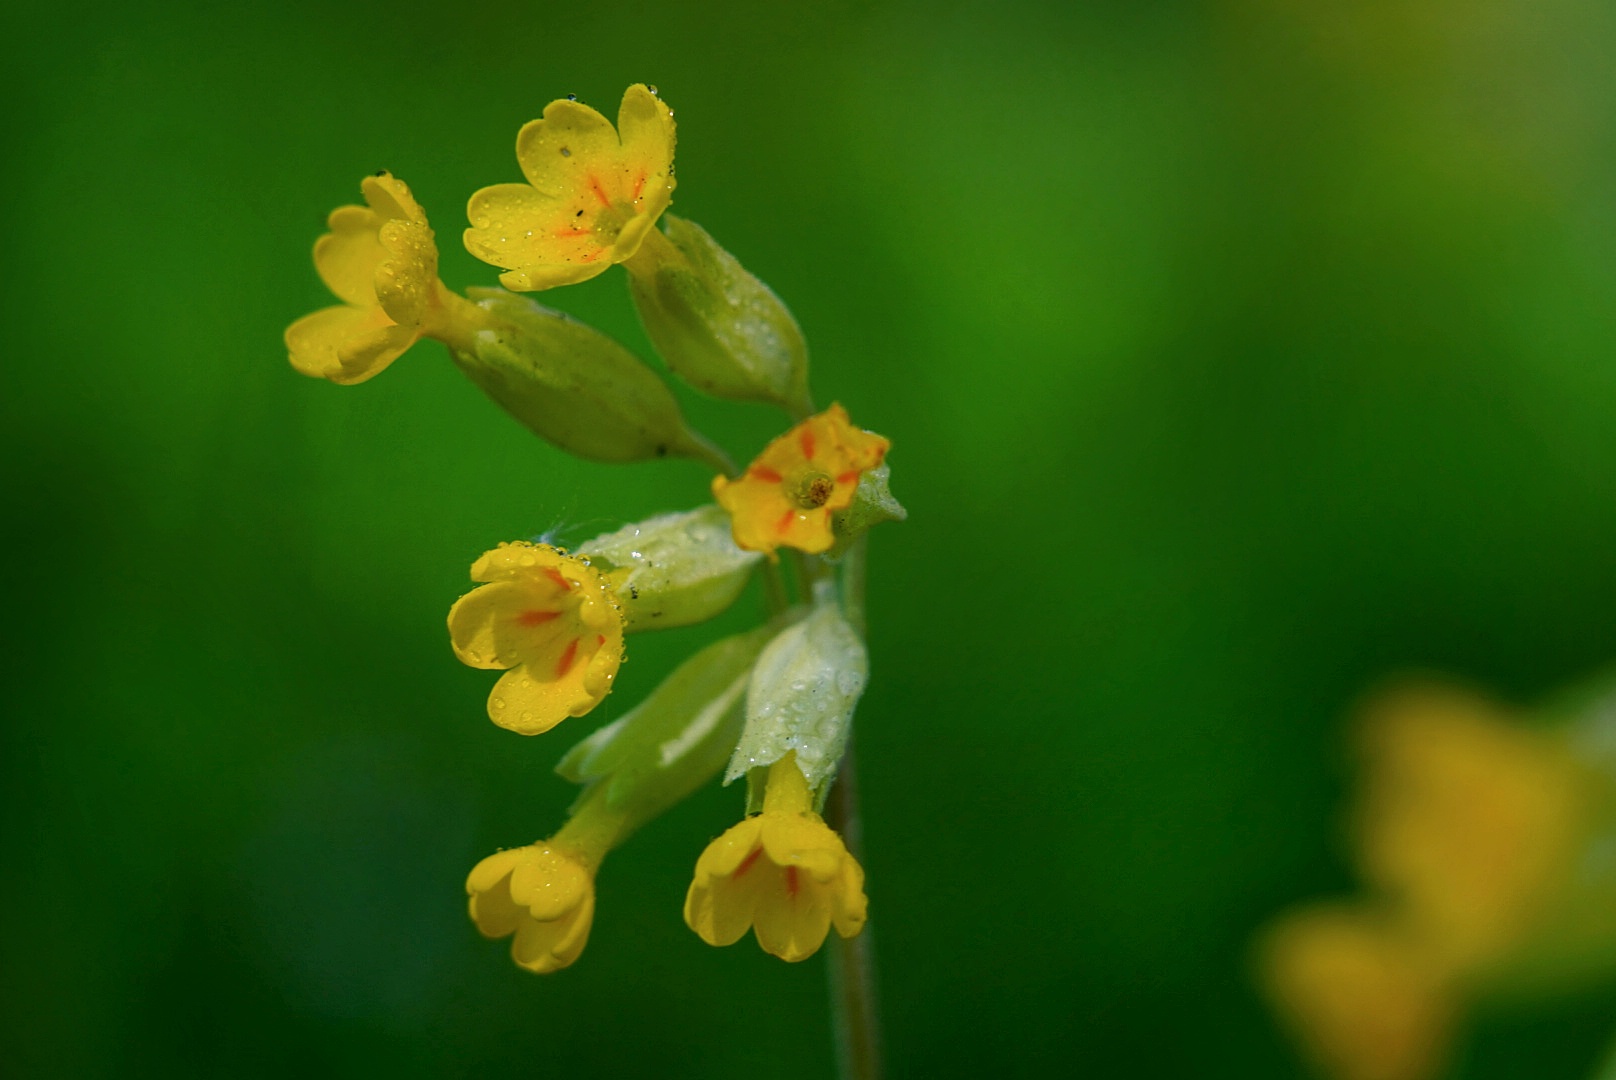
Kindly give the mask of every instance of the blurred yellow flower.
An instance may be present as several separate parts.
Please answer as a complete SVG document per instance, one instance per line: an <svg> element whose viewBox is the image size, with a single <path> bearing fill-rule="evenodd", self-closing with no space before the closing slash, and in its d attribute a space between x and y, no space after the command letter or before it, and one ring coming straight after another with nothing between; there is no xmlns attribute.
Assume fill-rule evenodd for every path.
<svg viewBox="0 0 1616 1080"><path fill-rule="evenodd" d="M1439 1074L1445 1063L1456 1011L1452 990L1443 974L1413 945L1383 919L1351 905L1319 905L1289 914L1267 931L1260 949L1268 991L1278 1012L1297 1035L1309 1057L1328 1075L1346 1080L1426 1080Z"/></svg>
<svg viewBox="0 0 1616 1080"><path fill-rule="evenodd" d="M594 910L594 875L598 861L587 854L550 842L497 852L478 863L467 878L470 916L485 937L498 938L514 934L512 957L519 966L538 973L549 973L572 965L587 944Z"/></svg>
<svg viewBox="0 0 1616 1080"><path fill-rule="evenodd" d="M867 900L863 891L863 871L841 840L811 808L810 790L791 753L769 767L763 812L740 822L710 844L699 859L684 907L686 923L707 943L717 946L733 944L752 928L762 949L789 962L801 961L819 950L832 924L844 939L860 933L866 919Z"/></svg>
<svg viewBox="0 0 1616 1080"><path fill-rule="evenodd" d="M1504 709L1478 696L1449 687L1411 687L1381 698L1368 715L1360 737L1367 769L1354 823L1359 866L1369 883L1396 900L1420 936L1457 968L1473 968L1504 955L1528 935L1569 878L1588 821L1590 792L1585 769L1575 760L1565 740L1515 723Z"/></svg>
<svg viewBox="0 0 1616 1080"><path fill-rule="evenodd" d="M1429 1080L1441 1074L1461 1006L1486 994L1572 984L1610 953L1616 922L1611 915L1611 881L1578 877L1603 814L1598 773L1579 757L1570 727L1538 728L1478 695L1445 685L1419 684L1382 695L1371 704L1359 733L1365 769L1353 816L1356 860L1370 890L1361 901L1307 907L1283 917L1264 934L1261 977L1277 1009L1322 1070L1342 1080Z"/></svg>
<svg viewBox="0 0 1616 1080"><path fill-rule="evenodd" d="M463 233L467 250L477 258L506 270L500 282L514 291L534 291L587 280L634 256L672 199L675 128L672 111L647 87L638 83L624 92L616 128L598 111L568 98L552 101L539 120L530 121L519 132L516 150L527 184L501 184L483 188L470 197L467 214L472 226Z"/></svg>
<svg viewBox="0 0 1616 1080"><path fill-rule="evenodd" d="M806 419L770 443L742 475L736 478L715 477L712 488L716 500L730 513L735 544L744 549L771 553L785 545L811 553L825 552L835 544L832 516L852 503L862 473L880 465L890 445L886 438L854 427L843 407L834 403L827 411Z"/></svg>
<svg viewBox="0 0 1616 1080"><path fill-rule="evenodd" d="M367 206L342 206L329 215L329 232L317 240L313 256L319 276L343 304L319 310L293 323L284 334L292 365L302 373L341 384L360 383L380 372L424 335L448 336L451 320L465 302L449 293L438 280L434 235L423 212L405 184L385 172L362 180L361 187Z"/></svg>
<svg viewBox="0 0 1616 1080"><path fill-rule="evenodd" d="M586 562L547 545L518 542L503 544L479 558L471 567L472 580L487 583L458 599L448 614L452 646L461 661L476 668L505 670L488 699L488 712L494 723L523 734L543 733L567 717L585 715L607 695L622 659L624 618L605 577Z"/></svg>

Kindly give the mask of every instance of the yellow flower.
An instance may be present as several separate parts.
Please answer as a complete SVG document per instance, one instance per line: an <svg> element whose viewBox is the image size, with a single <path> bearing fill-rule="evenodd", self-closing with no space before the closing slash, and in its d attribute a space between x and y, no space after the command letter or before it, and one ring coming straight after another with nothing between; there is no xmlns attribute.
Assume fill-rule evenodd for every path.
<svg viewBox="0 0 1616 1080"><path fill-rule="evenodd" d="M543 733L567 717L584 715L609 693L623 654L623 614L604 576L586 562L547 545L519 542L503 544L479 558L471 567L472 580L487 583L460 598L449 611L448 622L453 648L461 661L473 667L507 671L496 684L488 700L489 717L498 725L525 734Z"/></svg>
<svg viewBox="0 0 1616 1080"><path fill-rule="evenodd" d="M587 280L634 256L672 198L675 131L672 111L645 85L635 84L624 93L616 128L596 110L570 99L552 101L541 118L527 123L519 133L515 152L528 183L495 185L476 192L467 204L471 228L463 235L467 250L481 260L507 269L500 282L514 291L534 291Z"/></svg>
<svg viewBox="0 0 1616 1080"><path fill-rule="evenodd" d="M1362 734L1369 772L1356 817L1360 864L1368 880L1399 902L1411 924L1458 970L1480 969L1505 957L1534 930L1573 872L1590 813L1589 778L1564 741L1512 722L1508 713L1483 698L1448 687L1411 687L1379 701Z"/></svg>
<svg viewBox="0 0 1616 1080"><path fill-rule="evenodd" d="M466 303L448 292L438 280L434 235L423 212L405 184L385 172L362 180L361 188L368 206L341 206L327 219L330 230L315 243L314 260L322 280L345 303L312 313L289 326L284 334L292 365L302 373L345 385L362 382L380 372L424 335L447 336L451 317Z"/></svg>
<svg viewBox="0 0 1616 1080"><path fill-rule="evenodd" d="M763 812L739 823L710 844L698 861L684 909L686 923L707 943L717 946L733 944L752 928L762 949L789 962L804 960L820 948L832 924L844 939L860 933L866 919L867 900L863 891L863 871L841 840L811 808L811 796L805 779L790 753L770 767Z"/></svg>
<svg viewBox="0 0 1616 1080"><path fill-rule="evenodd" d="M519 966L538 973L549 973L572 965L586 945L594 911L594 875L597 863L585 853L550 842L497 852L478 863L467 878L470 916L482 934L491 939L513 934L512 957Z"/></svg>
<svg viewBox="0 0 1616 1080"><path fill-rule="evenodd" d="M1368 911L1345 905L1323 905L1293 913L1267 932L1260 952L1264 984L1281 1017L1294 1029L1304 1048L1326 1075L1344 1080L1428 1080L1440 1074L1445 1063L1457 1011L1451 988L1441 971L1393 926Z"/></svg>
<svg viewBox="0 0 1616 1080"><path fill-rule="evenodd" d="M735 543L743 549L773 553L780 546L794 547L810 553L823 553L835 544L831 516L851 504L862 473L880 465L890 444L887 438L853 427L844 408L834 403L827 411L808 418L769 444L742 475L733 480L716 476L711 487L716 499L730 513Z"/></svg>

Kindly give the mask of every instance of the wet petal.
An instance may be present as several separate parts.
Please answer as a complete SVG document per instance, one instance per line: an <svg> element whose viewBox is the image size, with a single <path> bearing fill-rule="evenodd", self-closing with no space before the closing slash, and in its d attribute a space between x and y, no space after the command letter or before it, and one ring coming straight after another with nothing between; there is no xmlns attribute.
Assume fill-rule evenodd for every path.
<svg viewBox="0 0 1616 1080"><path fill-rule="evenodd" d="M335 295L347 303L362 306L373 306L376 302L374 287L375 271L387 254L377 237L381 220L375 212L365 207L343 206L332 212L328 219L329 232L317 240L314 249L314 262L320 277Z"/></svg>
<svg viewBox="0 0 1616 1080"><path fill-rule="evenodd" d="M830 924L830 905L822 887L805 880L805 875L788 867L778 871L774 887L761 898L754 913L754 928L760 946L766 951L788 962L798 962L812 955L819 949L828 933Z"/></svg>

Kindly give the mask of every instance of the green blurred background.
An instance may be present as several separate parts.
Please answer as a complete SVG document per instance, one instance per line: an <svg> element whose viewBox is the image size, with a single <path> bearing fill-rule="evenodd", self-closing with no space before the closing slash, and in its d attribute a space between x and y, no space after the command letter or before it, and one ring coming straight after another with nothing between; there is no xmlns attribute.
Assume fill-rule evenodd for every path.
<svg viewBox="0 0 1616 1080"><path fill-rule="evenodd" d="M618 470L577 463L534 440L477 393L428 342L364 387L340 389L291 372L279 336L291 319L328 302L308 256L326 214L384 166L410 184L437 227L452 288L494 281L456 242L471 191L516 178L515 130L567 91L611 114L627 83L655 82L680 120L676 211L703 224L792 305L814 349L816 392L893 439L894 488L913 516L873 537L873 682L859 715L869 886L894 1076L1293 1077L1301 1067L1250 986L1249 935L1285 904L1352 888L1339 828L1346 712L1377 679L1413 667L1451 671L1527 701L1616 658L1616 8L1600 0L1145 3L750 3L126 5L95 1L67 12L15 6L6 15L2 426L8 707L1 734L0 1063L15 1076L336 1074L824 1077L832 1068L822 958L788 967L746 944L714 951L683 927L679 907L696 854L741 811L740 793L714 786L646 829L603 868L594 937L578 966L550 979L519 972L464 916L463 875L484 854L552 831L571 794L548 770L572 739L624 711L708 631L641 639L603 710L542 739L518 739L482 716L489 677L453 662L442 619L485 546L554 529L567 541L704 498L707 476L681 462ZM1465 1078L1586 1077L1616 1023L1609 987L1533 1011L1477 1019L1456 1073ZM647 354L620 273L546 296ZM744 457L779 427L768 411L685 396L695 419Z"/></svg>

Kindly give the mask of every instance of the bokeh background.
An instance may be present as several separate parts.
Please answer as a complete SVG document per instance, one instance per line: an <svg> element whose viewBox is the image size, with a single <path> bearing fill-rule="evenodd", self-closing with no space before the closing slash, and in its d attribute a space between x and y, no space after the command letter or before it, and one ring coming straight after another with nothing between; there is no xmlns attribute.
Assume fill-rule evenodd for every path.
<svg viewBox="0 0 1616 1080"><path fill-rule="evenodd" d="M461 882L477 858L552 831L571 792L549 769L572 739L625 710L710 629L637 640L614 695L598 713L535 740L496 730L482 714L489 678L453 662L442 619L485 546L554 529L568 541L703 498L708 477L680 462L620 470L577 463L531 438L460 378L432 342L357 389L300 378L286 366L281 329L327 300L308 257L325 215L379 167L409 182L437 227L452 288L494 281L456 242L471 191L515 178L514 132L568 91L610 114L630 81L657 83L680 121L676 211L703 224L791 303L814 349L816 392L893 439L894 487L913 517L872 537L873 682L859 715L869 881L892 1072L899 1076L1298 1077L1303 1069L1251 986L1250 934L1288 903L1352 888L1338 811L1352 778L1341 746L1352 702L1390 672L1446 670L1527 702L1616 658L1616 7L1596 0L1100 2L550 3L464 8L425 3L88 4L69 12L17 4L5 13L1 458L7 619L0 757L0 1063L13 1076L349 1074L824 1077L833 1068L822 959L788 967L746 943L714 951L683 927L679 908L695 855L740 812L739 792L712 787L643 831L604 866L594 938L578 966L550 979L521 973L466 920ZM1616 1026L1616 989L1474 1021L1456 1077L1586 1077ZM618 273L546 297L649 355ZM768 411L683 396L696 421L745 457L779 427Z"/></svg>

